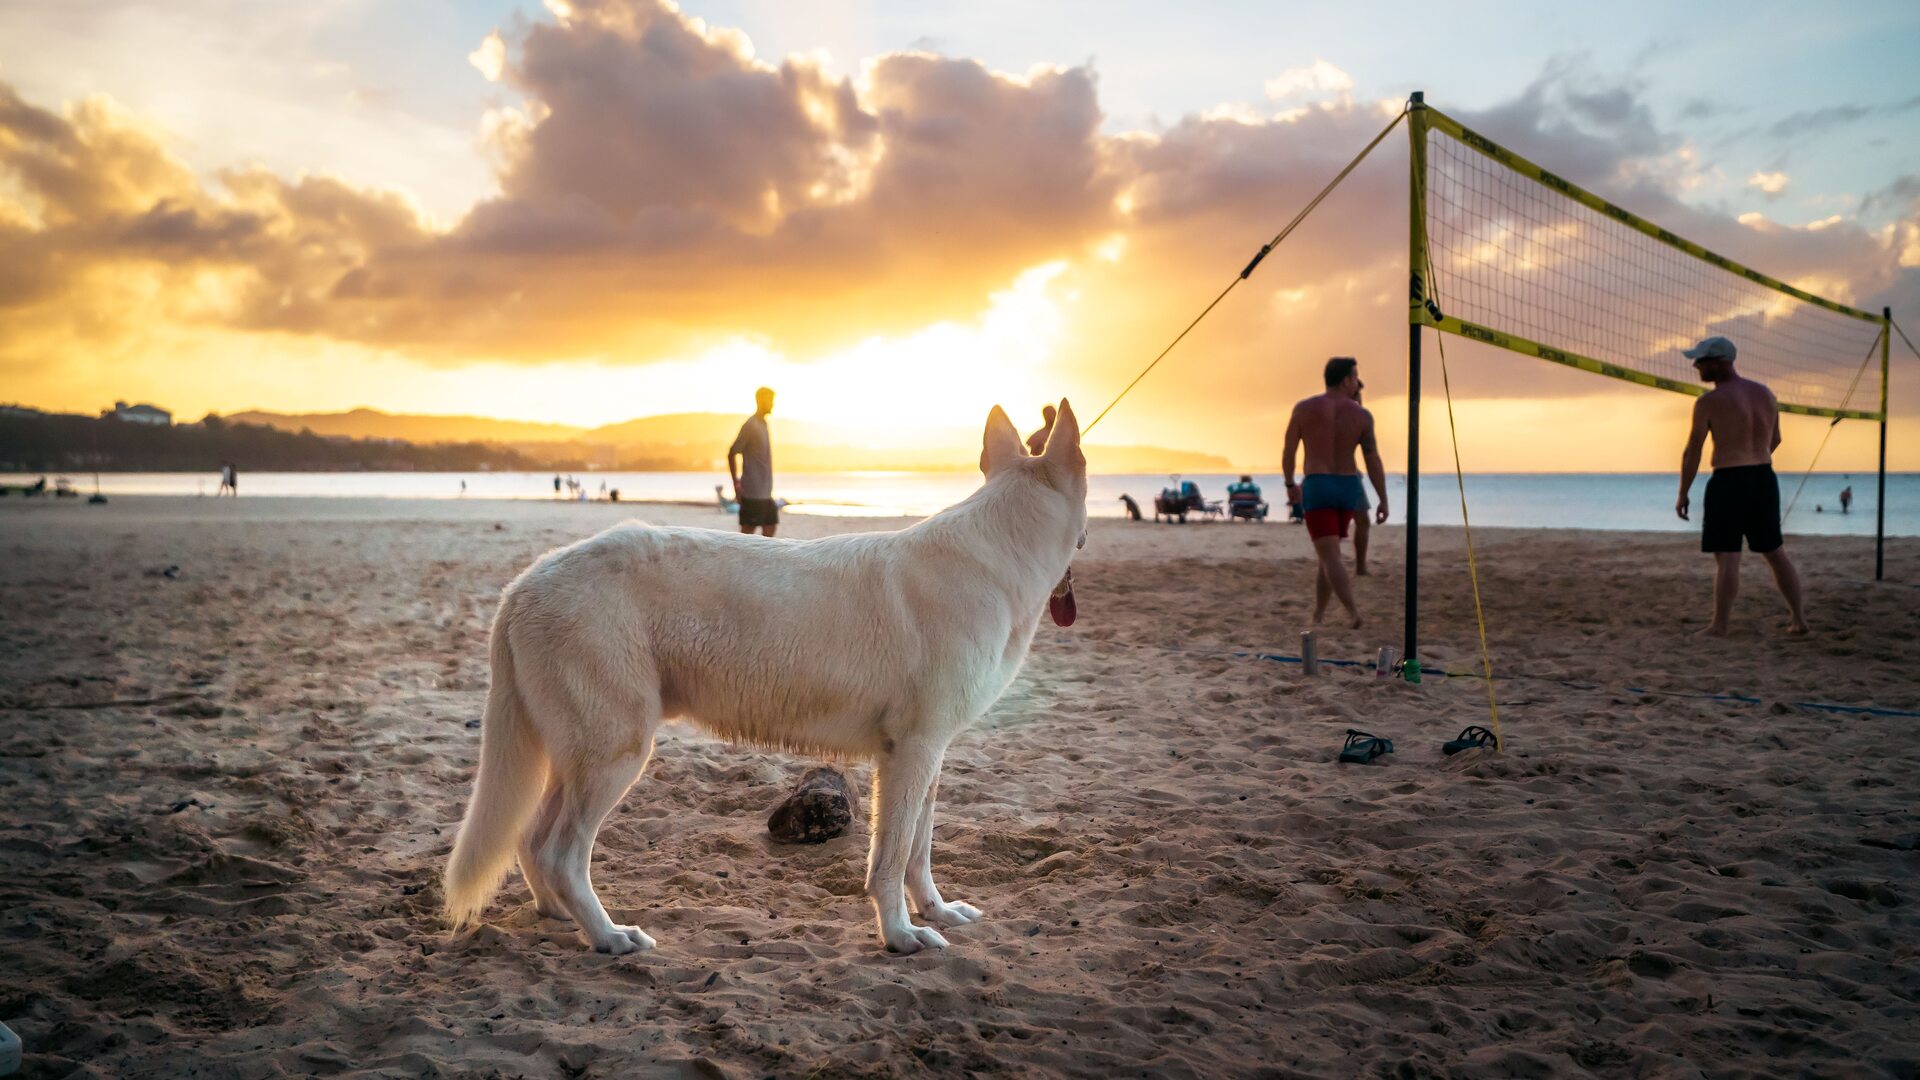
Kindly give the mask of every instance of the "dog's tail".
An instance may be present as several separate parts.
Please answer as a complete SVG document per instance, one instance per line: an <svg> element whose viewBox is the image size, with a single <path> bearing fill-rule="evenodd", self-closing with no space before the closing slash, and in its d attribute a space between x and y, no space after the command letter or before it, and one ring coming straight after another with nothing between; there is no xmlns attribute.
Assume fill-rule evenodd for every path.
<svg viewBox="0 0 1920 1080"><path fill-rule="evenodd" d="M456 929L477 922L513 859L518 838L526 826L545 785L549 767L548 756L532 728L516 685L508 630L514 599L510 591L496 616L491 635L491 686L484 713L480 758L471 801L456 840L443 880L444 913Z"/></svg>

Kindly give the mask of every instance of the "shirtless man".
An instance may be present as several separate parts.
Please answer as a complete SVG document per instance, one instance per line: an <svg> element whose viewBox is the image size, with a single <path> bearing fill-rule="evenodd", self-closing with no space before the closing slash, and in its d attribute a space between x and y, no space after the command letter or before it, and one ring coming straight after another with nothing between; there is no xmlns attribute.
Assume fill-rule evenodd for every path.
<svg viewBox="0 0 1920 1080"><path fill-rule="evenodd" d="M1369 576L1367 565L1367 555L1370 543L1370 528L1369 515L1363 512L1356 514L1353 523L1353 544L1355 559L1353 576ZM1360 383L1353 397L1356 403L1363 403L1364 383Z"/></svg>
<svg viewBox="0 0 1920 1080"><path fill-rule="evenodd" d="M1777 401L1768 387L1739 376L1734 369L1737 348L1725 337L1710 337L1683 353L1693 362L1702 381L1715 387L1697 400L1683 456L1676 512L1682 520L1689 520L1690 488L1698 470L1706 437L1713 436L1712 473L1705 490L1702 550L1716 555L1713 620L1700 634L1727 637L1732 606L1737 592L1742 543L1767 560L1790 611L1789 634L1807 635L1800 578L1783 547L1777 482L1770 459L1781 440Z"/></svg>
<svg viewBox="0 0 1920 1080"><path fill-rule="evenodd" d="M1356 401L1361 385L1353 357L1332 357L1323 371L1326 393L1300 401L1295 407L1285 434L1283 472L1290 501L1300 501L1319 562L1314 623L1321 623L1330 595L1337 596L1349 614L1354 629L1363 626L1339 547L1356 515L1367 510L1365 493L1354 467L1354 451L1359 448L1378 499L1373 521L1383 524L1389 516L1384 467L1375 444L1373 416ZM1305 444L1305 477L1302 486L1293 482L1296 452Z"/></svg>

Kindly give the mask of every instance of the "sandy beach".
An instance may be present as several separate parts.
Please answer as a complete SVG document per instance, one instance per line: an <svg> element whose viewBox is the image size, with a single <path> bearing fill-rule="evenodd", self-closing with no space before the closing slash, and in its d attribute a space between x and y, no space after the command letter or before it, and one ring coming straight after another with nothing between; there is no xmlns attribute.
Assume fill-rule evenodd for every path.
<svg viewBox="0 0 1920 1080"><path fill-rule="evenodd" d="M568 924L538 919L516 874L475 931L454 936L439 922L439 875L467 798L478 746L489 620L502 587L537 554L625 519L727 528L711 509L528 502L149 498L0 505L0 1015L25 1040L27 1077L257 1077L1526 1076L1914 1076L1920 1073L1920 718L1805 708L1800 702L1920 713L1920 539L1889 541L1887 584L1874 584L1870 540L1794 537L1816 636L1790 641L1764 564L1750 559L1731 641L1701 640L1713 567L1692 536L1531 530L1475 531L1506 749L1442 756L1440 744L1489 714L1482 680L1431 676L1417 686L1340 666L1309 680L1290 662L1311 607L1311 548L1294 526L1094 524L1075 569L1081 618L1070 630L1044 625L1022 676L987 717L953 746L943 775L933 868L947 894L987 912L942 950L902 958L881 952L862 887L867 829L815 847L772 844L764 819L811 760L730 746L678 725L599 837L594 880L616 918L652 932L659 949L618 958L591 953ZM1478 652L1461 533L1422 531L1424 661L1446 671L1476 671ZM1403 532L1380 528L1360 598L1373 626L1322 631L1321 656L1359 661L1400 640ZM1397 752L1368 767L1334 763L1349 726L1393 738ZM904 521L789 516L783 536L899 527Z"/></svg>

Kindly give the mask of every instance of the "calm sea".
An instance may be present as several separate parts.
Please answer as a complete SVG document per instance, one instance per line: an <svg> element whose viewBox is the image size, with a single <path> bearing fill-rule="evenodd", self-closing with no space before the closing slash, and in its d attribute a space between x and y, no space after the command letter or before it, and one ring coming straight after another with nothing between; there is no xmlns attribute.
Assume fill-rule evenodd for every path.
<svg viewBox="0 0 1920 1080"><path fill-rule="evenodd" d="M1678 521L1672 509L1676 485L1674 474L1474 474L1467 476L1467 496L1474 523L1493 526L1696 531L1705 478L1694 486L1695 524ZM242 473L240 485L245 496L459 498L464 480L468 499L555 499L552 473ZM831 515L926 515L957 501L979 486L978 473L780 473L776 494L790 501L788 512ZM1788 532L1839 535L1873 534L1877 478L1871 473L1817 473L1810 477L1787 521ZM710 502L725 477L706 473L594 473L577 474L591 499L600 497L602 484L626 501ZM100 475L100 489L108 495L212 495L219 485L214 474L122 473ZM1164 473L1090 476L1089 510L1096 516L1120 516L1120 494L1130 494L1150 513L1152 495L1169 482ZM1888 475L1888 535L1920 536L1920 473ZM1461 507L1452 476L1425 476L1421 485L1423 522L1458 525ZM1224 499L1226 485L1238 476L1187 473L1210 499ZM1406 477L1396 474L1388 478L1394 522L1402 521L1406 500ZM1284 514L1284 497L1277 475L1255 476ZM1781 474L1783 507L1793 496L1801 474ZM1839 492L1850 483L1855 492L1851 514L1839 513ZM85 493L93 489L92 474L73 474L74 485ZM0 485L15 487L38 476L0 476Z"/></svg>

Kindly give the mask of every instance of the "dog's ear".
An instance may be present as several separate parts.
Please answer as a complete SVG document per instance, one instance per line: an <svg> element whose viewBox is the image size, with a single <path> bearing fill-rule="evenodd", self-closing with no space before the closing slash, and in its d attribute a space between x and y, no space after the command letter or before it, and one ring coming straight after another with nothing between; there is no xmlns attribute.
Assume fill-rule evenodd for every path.
<svg viewBox="0 0 1920 1080"><path fill-rule="evenodd" d="M1055 420L1042 456L1048 463L1066 466L1076 464L1076 459L1083 461L1079 456L1080 442L1080 430L1077 420L1068 400L1064 398L1059 403Z"/></svg>
<svg viewBox="0 0 1920 1080"><path fill-rule="evenodd" d="M1016 429L1003 410L996 404L990 413L985 426L980 464L983 474L990 477L1017 461L1026 457L1025 449Z"/></svg>

